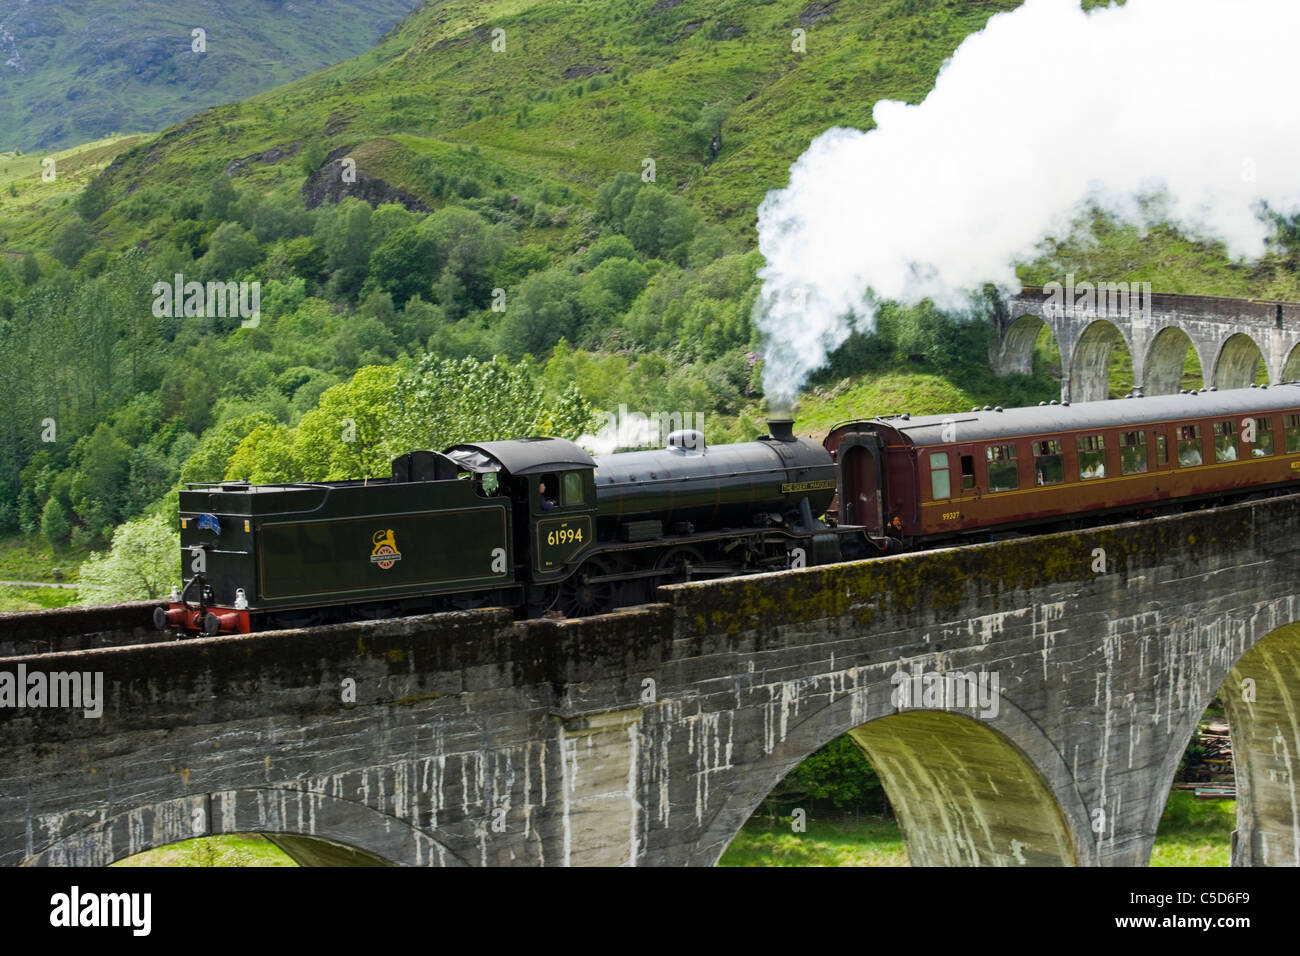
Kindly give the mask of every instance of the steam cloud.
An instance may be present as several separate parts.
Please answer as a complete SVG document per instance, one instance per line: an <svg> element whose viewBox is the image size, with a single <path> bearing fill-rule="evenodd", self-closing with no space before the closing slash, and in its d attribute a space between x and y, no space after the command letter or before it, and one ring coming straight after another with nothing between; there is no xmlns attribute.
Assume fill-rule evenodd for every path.
<svg viewBox="0 0 1300 956"><path fill-rule="evenodd" d="M754 319L767 338L764 384L771 405L787 408L811 372L857 327L872 327L875 302L888 298L912 305L929 296L941 309L962 309L985 282L1018 292L1014 261L1030 257L1044 236L1065 234L1089 202L1130 223L1171 222L1189 235L1223 240L1234 257L1260 256L1273 229L1260 215L1261 203L1286 216L1300 211L1300 101L1294 49L1300 34L1300 3L1295 0L1136 0L1084 14L1076 0L1028 0L1021 8L991 17L984 30L967 38L940 71L933 90L919 106L883 100L874 105L875 131L832 128L817 138L792 167L789 187L769 192L758 211L759 247L766 260ZM1156 209L1137 200L1161 193Z"/></svg>

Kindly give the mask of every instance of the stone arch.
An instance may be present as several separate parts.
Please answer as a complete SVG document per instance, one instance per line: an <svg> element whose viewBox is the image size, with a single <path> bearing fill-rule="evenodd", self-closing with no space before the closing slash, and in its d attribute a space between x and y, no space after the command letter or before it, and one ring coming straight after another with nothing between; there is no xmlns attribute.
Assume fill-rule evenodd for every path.
<svg viewBox="0 0 1300 956"><path fill-rule="evenodd" d="M1123 346L1132 357L1133 351L1129 339L1115 323L1105 319L1097 319L1088 324L1080 336L1071 363L1071 400L1075 402L1100 401L1108 398L1110 389L1110 359L1113 348L1117 345ZM1134 368L1135 376L1140 376L1140 371Z"/></svg>
<svg viewBox="0 0 1300 956"><path fill-rule="evenodd" d="M1281 381L1287 382L1300 381L1300 344L1297 344L1291 351L1286 359L1282 370Z"/></svg>
<svg viewBox="0 0 1300 956"><path fill-rule="evenodd" d="M1251 866L1300 866L1300 623L1289 624L1270 632L1244 653L1230 671L1221 690L1231 734L1237 790L1237 831L1234 837L1232 864Z"/></svg>
<svg viewBox="0 0 1300 956"><path fill-rule="evenodd" d="M1069 829L1051 792L1026 758L1008 741L977 720L941 711L918 710L888 716L850 731L850 737L862 747L876 768L898 817L913 865L1075 865L1077 859Z"/></svg>
<svg viewBox="0 0 1300 956"><path fill-rule="evenodd" d="M1187 350L1196 347L1188 333L1178 326L1168 326L1156 333L1148 349L1144 364L1143 394L1152 396L1159 395L1176 394L1180 391Z"/></svg>
<svg viewBox="0 0 1300 956"><path fill-rule="evenodd" d="M1075 837L1089 833L1089 816L1066 763L1038 726L1006 698L1001 696L996 716L984 719L949 710L896 710L885 702L864 715L862 700L889 701L891 685L885 681L870 688L864 698L852 693L815 712L792 728L767 758L747 765L696 845L691 864L714 865L752 813L779 782L796 764L846 732L865 750L881 776L886 793L900 818L912 865L1096 865L1098 858L1095 841Z"/></svg>
<svg viewBox="0 0 1300 956"><path fill-rule="evenodd" d="M232 833L263 833L303 865L373 865L462 866L467 864L438 842L405 821L362 804L321 793L277 788L220 791L171 799L132 808L91 824L30 855L21 866L103 866L135 854L191 838Z"/></svg>
<svg viewBox="0 0 1300 956"><path fill-rule="evenodd" d="M1217 692L1222 697L1229 725L1237 789L1237 831L1233 836L1232 866L1300 865L1300 782L1296 779L1300 766L1300 651L1300 623L1290 623L1271 630L1242 653L1234 665L1230 659L1216 663L1210 678L1211 691L1188 708L1183 708L1156 779L1163 782L1160 798L1151 802L1143 829L1145 852L1149 856L1167 795L1197 721ZM1213 630L1233 629L1229 620L1204 622L1203 626ZM1277 609L1260 609L1254 620L1267 620ZM1249 696L1242 682L1251 680Z"/></svg>
<svg viewBox="0 0 1300 956"><path fill-rule="evenodd" d="M1015 318L1002 334L1000 347L994 369L998 375L1019 374L1032 374L1035 346L1042 329L1046 328L1060 355L1064 357L1055 329L1040 316L1032 313L1026 313Z"/></svg>
<svg viewBox="0 0 1300 956"><path fill-rule="evenodd" d="M1245 388L1254 382L1257 366L1265 360L1260 346L1246 333L1234 333L1221 344L1215 360L1212 382L1219 389Z"/></svg>

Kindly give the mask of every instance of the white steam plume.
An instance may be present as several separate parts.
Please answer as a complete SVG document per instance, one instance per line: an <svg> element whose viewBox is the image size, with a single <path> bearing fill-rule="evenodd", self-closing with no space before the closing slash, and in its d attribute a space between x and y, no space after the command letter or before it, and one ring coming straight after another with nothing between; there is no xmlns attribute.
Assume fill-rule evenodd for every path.
<svg viewBox="0 0 1300 956"><path fill-rule="evenodd" d="M1029 257L1044 236L1064 234L1089 201L1124 220L1145 223L1137 197L1164 191L1159 217L1192 235L1223 240L1234 257L1262 254L1271 229L1259 215L1260 202L1287 216L1300 210L1300 77L1295 67L1300 28L1299 0L1136 0L1084 14L1076 0L1028 0L1020 9L991 17L984 30L967 38L939 73L934 88L920 106L880 100L874 107L875 131L834 128L819 136L791 168L790 185L769 193L758 212L759 247L766 260L754 319L768 338L764 382L770 404L783 407L850 332L849 314L870 328L875 300L915 303L928 296L942 308L961 309L985 282L1018 291L1013 262Z"/></svg>

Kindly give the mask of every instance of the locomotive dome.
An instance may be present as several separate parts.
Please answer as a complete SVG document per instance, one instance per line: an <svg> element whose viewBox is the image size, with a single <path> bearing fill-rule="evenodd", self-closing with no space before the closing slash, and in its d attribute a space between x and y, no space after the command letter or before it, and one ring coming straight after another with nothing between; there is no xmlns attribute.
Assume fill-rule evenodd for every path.
<svg viewBox="0 0 1300 956"><path fill-rule="evenodd" d="M904 435L918 446L951 444L953 440L943 438L944 426L958 425L962 442L1104 428L1115 428L1181 420L1198 420L1218 415L1234 415L1291 408L1300 403L1300 383L1219 391L1207 389L1192 393L1104 400L1089 402L911 417L895 416L875 420Z"/></svg>

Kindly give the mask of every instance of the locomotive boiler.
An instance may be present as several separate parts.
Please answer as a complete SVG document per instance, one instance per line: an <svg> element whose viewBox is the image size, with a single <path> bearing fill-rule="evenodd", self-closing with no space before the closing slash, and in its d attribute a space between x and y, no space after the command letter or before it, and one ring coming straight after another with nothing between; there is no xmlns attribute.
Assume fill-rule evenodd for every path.
<svg viewBox="0 0 1300 956"><path fill-rule="evenodd" d="M637 520L676 529L742 527L756 522L777 525L786 522L811 526L809 514L821 516L833 498L836 486L835 467L821 444L794 437L790 420L777 420L770 423L771 434L749 443L708 447L698 431L677 432L670 436L668 448L595 457L599 524L612 536Z"/></svg>

